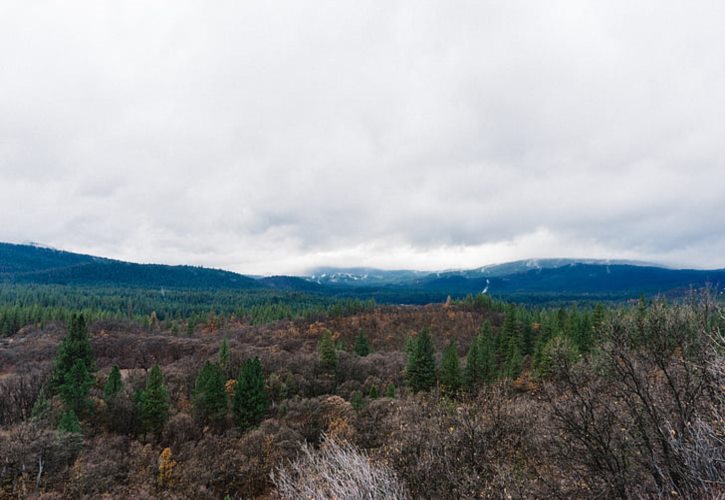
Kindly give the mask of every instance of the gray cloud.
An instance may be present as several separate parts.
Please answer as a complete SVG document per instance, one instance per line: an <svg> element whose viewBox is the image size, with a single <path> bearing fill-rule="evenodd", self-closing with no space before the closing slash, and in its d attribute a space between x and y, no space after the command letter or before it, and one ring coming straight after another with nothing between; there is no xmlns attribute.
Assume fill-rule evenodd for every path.
<svg viewBox="0 0 725 500"><path fill-rule="evenodd" d="M711 2L496 2L188 2L73 2L36 4L8 1L0 10L0 240L40 241L64 248L141 261L202 264L253 273L298 272L319 264L433 268L472 266L524 257L571 256L638 258L698 267L725 266L725 158L721 147L725 131L725 7Z"/></svg>

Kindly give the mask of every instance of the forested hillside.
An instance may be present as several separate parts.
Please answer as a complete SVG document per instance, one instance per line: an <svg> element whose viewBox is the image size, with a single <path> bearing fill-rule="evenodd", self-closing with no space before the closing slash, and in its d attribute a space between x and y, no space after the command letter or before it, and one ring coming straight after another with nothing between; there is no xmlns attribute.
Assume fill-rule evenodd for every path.
<svg viewBox="0 0 725 500"><path fill-rule="evenodd" d="M721 287L725 284L725 270L686 270L637 265L607 264L587 264L575 263L553 268L532 269L512 274L483 277L469 277L458 274L448 274L441 277L431 277L420 285L429 290L447 291L454 294L479 293L483 290L494 295L527 302L542 302L553 299L566 300L620 300L637 297L642 294L652 295L667 294L678 297L686 296L691 287L701 288L709 284Z"/></svg>
<svg viewBox="0 0 725 500"><path fill-rule="evenodd" d="M252 291L193 289L157 289L106 287L71 287L55 285L2 285L0 289L0 337L12 335L23 327L31 325L37 326L56 320L65 321L75 312L82 312L88 320L131 320L145 325L160 324L163 329L193 331L196 325L232 323L240 322L258 324L301 317L312 318L352 313L372 307L376 304L372 300L363 301L353 298L339 298L293 292L260 290Z"/></svg>
<svg viewBox="0 0 725 500"><path fill-rule="evenodd" d="M702 270L672 269L637 263L559 259L514 262L471 270L426 273L418 271L386 271L364 268L336 270L329 268L317 270L325 272L306 277L278 276L254 278L227 271L197 267L130 263L33 246L0 243L0 283L35 285L64 285L87 288L115 288L154 290L182 289L187 290L221 291L222 295L229 295L230 290L255 292L270 291L278 294L299 293L318 296L315 300L332 297L340 299L374 300L379 303L420 304L444 301L448 295L459 298L484 292L499 298L534 304L551 304L604 301L613 302L635 299L641 295L663 295L676 298L683 298L690 290L711 286L720 291L725 287L725 270Z"/></svg>
<svg viewBox="0 0 725 500"><path fill-rule="evenodd" d="M43 247L0 243L0 282L13 283L52 284L83 286L124 286L149 287L252 289L264 288L260 283L251 278L226 271L188 266L173 266L149 264L137 264L61 251Z"/></svg>

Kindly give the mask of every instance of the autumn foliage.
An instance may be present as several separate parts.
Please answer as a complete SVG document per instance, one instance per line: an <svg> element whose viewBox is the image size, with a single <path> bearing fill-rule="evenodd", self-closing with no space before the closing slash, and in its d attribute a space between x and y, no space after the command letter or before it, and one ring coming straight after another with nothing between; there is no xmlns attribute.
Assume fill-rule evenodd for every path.
<svg viewBox="0 0 725 500"><path fill-rule="evenodd" d="M94 321L85 326L89 346L78 345L78 324L53 323L23 329L0 344L0 497L17 498L303 498L653 498L718 498L725 484L725 450L722 437L725 376L725 320L721 306L705 295L680 305L654 301L611 308L531 309L490 302L452 301L447 305L376 307L333 316L279 321L271 324L221 323L191 333L125 321ZM75 380L64 394L60 387ZM72 369L83 358L83 368Z"/></svg>

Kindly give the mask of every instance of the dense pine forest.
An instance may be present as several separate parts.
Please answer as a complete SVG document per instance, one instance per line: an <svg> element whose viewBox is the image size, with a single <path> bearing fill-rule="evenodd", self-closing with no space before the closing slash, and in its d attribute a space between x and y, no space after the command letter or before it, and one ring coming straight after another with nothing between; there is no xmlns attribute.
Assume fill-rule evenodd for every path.
<svg viewBox="0 0 725 500"><path fill-rule="evenodd" d="M695 294L677 304L650 298L618 305L584 304L567 307L536 307L503 302L482 294L425 306L380 305L356 300L329 300L297 293L169 291L161 298L150 292L20 285L2 288L0 355L0 496L11 498L485 498L629 498L652 497L716 498L725 491L725 447L722 423L725 385L723 307L708 294Z"/></svg>
<svg viewBox="0 0 725 500"><path fill-rule="evenodd" d="M182 328L189 332L205 327L216 328L227 322L238 322L260 324L278 320L305 317L309 319L333 315L350 314L373 307L376 303L371 299L339 298L292 292L219 290L203 289L156 289L105 287L68 287L57 285L6 285L0 288L0 337L14 334L22 327L33 324L41 326L48 321L67 321L73 312L83 313L87 321L104 320L128 320L176 333Z"/></svg>

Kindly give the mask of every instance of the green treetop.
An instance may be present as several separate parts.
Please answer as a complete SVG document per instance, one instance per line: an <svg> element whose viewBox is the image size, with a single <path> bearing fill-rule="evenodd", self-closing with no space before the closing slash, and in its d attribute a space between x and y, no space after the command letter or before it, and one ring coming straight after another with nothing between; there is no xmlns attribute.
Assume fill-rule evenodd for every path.
<svg viewBox="0 0 725 500"><path fill-rule="evenodd" d="M396 396L396 387L394 383L390 382L387 386L385 392L385 397L390 398L395 398Z"/></svg>
<svg viewBox="0 0 725 500"><path fill-rule="evenodd" d="M162 429L168 417L169 407L169 396L160 367L157 363L152 368L147 376L146 385L139 395L140 413L142 423L145 431L154 433L158 435Z"/></svg>
<svg viewBox="0 0 725 500"><path fill-rule="evenodd" d="M352 392L350 403L351 402L352 409L358 410L362 409L364 405L364 402L362 392L358 390Z"/></svg>
<svg viewBox="0 0 725 500"><path fill-rule="evenodd" d="M434 349L432 341L429 332L427 328L423 328L417 338L410 345L406 369L406 378L411 389L415 392L429 390L435 385L436 379Z"/></svg>
<svg viewBox="0 0 725 500"><path fill-rule="evenodd" d="M106 383L104 387L103 393L105 401L110 401L121 391L123 386L120 371L117 365L113 365L111 372L110 372Z"/></svg>
<svg viewBox="0 0 725 500"><path fill-rule="evenodd" d="M225 374L229 370L230 358L230 354L228 342L226 336L222 342L220 347L218 357L219 355L219 365Z"/></svg>
<svg viewBox="0 0 725 500"><path fill-rule="evenodd" d="M477 387L481 377L480 375L482 370L480 364L481 357L479 353L479 338L475 337L472 342L466 357L466 365L464 371L464 382L468 390L473 390Z"/></svg>
<svg viewBox="0 0 725 500"><path fill-rule="evenodd" d="M75 415L82 415L88 411L92 406L91 402L88 398L89 392L93 382L92 378L85 363L81 360L77 360L68 372L64 376L64 380L58 390L61 398L67 407L75 412Z"/></svg>
<svg viewBox="0 0 725 500"><path fill-rule="evenodd" d="M510 344L508 353L505 361L503 374L505 378L516 379L521 374L523 361L523 357L518 343L512 341Z"/></svg>
<svg viewBox="0 0 725 500"><path fill-rule="evenodd" d="M87 326L83 315L74 315L70 317L66 335L60 344L56 358L54 359L53 370L51 377L51 386L54 390L58 390L64 383L67 375L78 361L82 363L89 374L95 372L95 367L92 348L90 342Z"/></svg>
<svg viewBox="0 0 725 500"><path fill-rule="evenodd" d="M462 384L462 378L459 359L455 343L451 342L446 348L443 353L441 361L440 376L440 382L445 392L450 395L455 395L459 390Z"/></svg>
<svg viewBox="0 0 725 500"><path fill-rule="evenodd" d="M58 425L58 431L62 433L80 433L81 431L80 423L75 412L71 408L61 415Z"/></svg>
<svg viewBox="0 0 725 500"><path fill-rule="evenodd" d="M488 383L495 381L497 371L496 362L496 354L495 341L490 321L486 320L482 325L480 333L477 338L478 348L477 350L478 358L477 364L479 368L478 378L479 382Z"/></svg>
<svg viewBox="0 0 725 500"><path fill-rule="evenodd" d="M222 426L226 417L227 409L227 394L225 388L225 378L221 368L218 364L207 361L200 372L196 380L193 392L192 401L196 417L202 422L210 424L218 427Z"/></svg>
<svg viewBox="0 0 725 500"><path fill-rule="evenodd" d="M332 334L328 331L325 331L319 343L318 348L319 355L322 368L327 371L334 372L337 366L337 356L335 344L332 338Z"/></svg>
<svg viewBox="0 0 725 500"><path fill-rule="evenodd" d="M233 412L235 424L243 430L246 430L259 425L266 415L269 403L266 387L265 379L260 360L256 356L255 358L246 360L243 365L239 376L237 379L234 392Z"/></svg>
<svg viewBox="0 0 725 500"><path fill-rule="evenodd" d="M360 330L355 340L354 351L358 356L364 357L370 354L371 350L367 339L362 330Z"/></svg>

